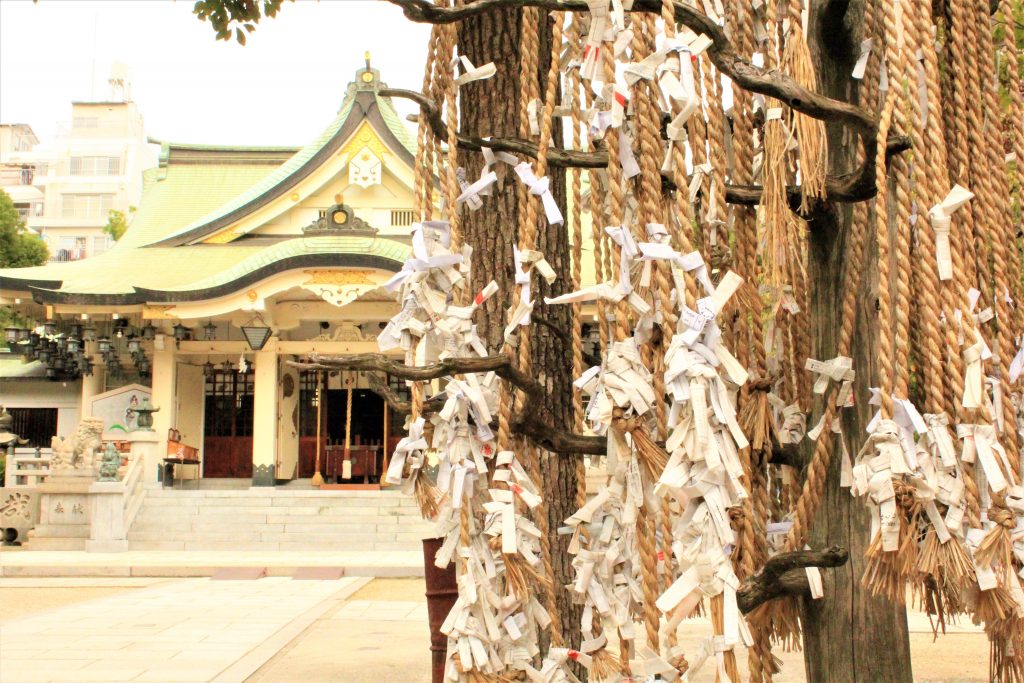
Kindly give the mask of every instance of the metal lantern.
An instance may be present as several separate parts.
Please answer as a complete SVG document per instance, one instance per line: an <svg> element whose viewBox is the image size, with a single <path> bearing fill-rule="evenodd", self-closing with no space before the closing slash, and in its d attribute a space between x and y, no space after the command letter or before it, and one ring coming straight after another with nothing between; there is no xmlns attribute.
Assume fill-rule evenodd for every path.
<svg viewBox="0 0 1024 683"><path fill-rule="evenodd" d="M94 326L90 325L82 328L82 338L84 342L93 342L97 340L97 330Z"/></svg>
<svg viewBox="0 0 1024 683"><path fill-rule="evenodd" d="M108 336L102 336L97 341L97 349L100 353L105 354L111 351L112 347L112 342Z"/></svg>
<svg viewBox="0 0 1024 683"><path fill-rule="evenodd" d="M94 366L91 359L86 358L84 363L81 366L81 374L87 376L93 376Z"/></svg>
<svg viewBox="0 0 1024 683"><path fill-rule="evenodd" d="M211 377L215 371L215 367L213 363L208 360L203 364L202 369L203 367L203 375L207 377Z"/></svg>
<svg viewBox="0 0 1024 683"><path fill-rule="evenodd" d="M207 324L203 326L203 332L204 340L208 341L212 341L216 340L216 333L217 329L215 324L210 320Z"/></svg>
<svg viewBox="0 0 1024 683"><path fill-rule="evenodd" d="M47 380L55 381L59 378L58 375L58 371L55 367L51 366L47 366L45 372Z"/></svg>
<svg viewBox="0 0 1024 683"><path fill-rule="evenodd" d="M138 371L141 376L148 376L150 372L150 367L151 365L149 359L144 356L138 361L137 367Z"/></svg>
<svg viewBox="0 0 1024 683"><path fill-rule="evenodd" d="M37 356L38 360L43 363L47 363L50 359L52 355L50 351L46 347L38 351Z"/></svg>
<svg viewBox="0 0 1024 683"><path fill-rule="evenodd" d="M44 334L50 336L56 334L57 330L57 326L56 322L52 321L46 321L43 326Z"/></svg>
<svg viewBox="0 0 1024 683"><path fill-rule="evenodd" d="M173 335L175 340L180 341L187 339L189 332L189 328L180 323L180 322L173 326Z"/></svg>
<svg viewBox="0 0 1024 683"><path fill-rule="evenodd" d="M69 331L69 337L81 338L83 328L81 324L77 323L71 325Z"/></svg>
<svg viewBox="0 0 1024 683"><path fill-rule="evenodd" d="M226 373L231 373L234 369L233 363L229 360L225 360L221 365L221 369Z"/></svg>
<svg viewBox="0 0 1024 683"><path fill-rule="evenodd" d="M147 324L141 328L142 338L145 340L151 340L155 339L156 333L157 328L148 321Z"/></svg>
<svg viewBox="0 0 1024 683"><path fill-rule="evenodd" d="M128 340L127 345L127 351L132 354L135 354L141 352L141 340L137 337L133 337Z"/></svg>
<svg viewBox="0 0 1024 683"><path fill-rule="evenodd" d="M252 350L257 351L262 350L272 334L272 329L265 324L261 317L258 314L245 325L241 327L242 332L245 337L248 344Z"/></svg>
<svg viewBox="0 0 1024 683"><path fill-rule="evenodd" d="M31 330L27 328L19 328L18 331L18 342L26 342L30 341L31 337Z"/></svg>
<svg viewBox="0 0 1024 683"><path fill-rule="evenodd" d="M66 341L66 347L67 353L72 354L78 353L81 348L81 340L75 337L69 337Z"/></svg>
<svg viewBox="0 0 1024 683"><path fill-rule="evenodd" d="M18 339L19 335L19 329L15 327L9 327L5 329L5 340L9 346L10 345L16 343Z"/></svg>

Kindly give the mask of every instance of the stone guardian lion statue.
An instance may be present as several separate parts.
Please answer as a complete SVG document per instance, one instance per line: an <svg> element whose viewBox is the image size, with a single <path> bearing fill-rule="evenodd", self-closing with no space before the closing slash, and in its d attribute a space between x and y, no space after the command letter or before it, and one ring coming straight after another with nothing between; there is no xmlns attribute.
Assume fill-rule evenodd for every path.
<svg viewBox="0 0 1024 683"><path fill-rule="evenodd" d="M92 469L96 464L96 454L100 451L104 426L104 419L93 417L85 417L79 423L74 434L68 438L53 437L51 444L52 452L51 470L69 469L77 470Z"/></svg>

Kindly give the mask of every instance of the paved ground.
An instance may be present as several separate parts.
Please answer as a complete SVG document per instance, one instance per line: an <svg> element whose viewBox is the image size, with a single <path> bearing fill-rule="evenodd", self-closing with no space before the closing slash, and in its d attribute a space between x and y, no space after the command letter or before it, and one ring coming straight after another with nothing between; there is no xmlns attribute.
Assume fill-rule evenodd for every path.
<svg viewBox="0 0 1024 683"><path fill-rule="evenodd" d="M426 683L429 679L429 641L422 579L370 579L350 577L331 580L300 580L274 577L253 580L98 578L0 578L0 683L116 681L251 681L265 683L383 683L387 682ZM925 616L910 613L911 647L917 681L978 682L986 680L988 647L984 634L971 625L960 625L934 643ZM794 683L805 680L801 653L776 652L784 662L783 674L774 678L777 683ZM685 622L680 641L690 649L710 630L706 621ZM713 682L715 669L708 666L690 678L695 683ZM742 670L746 655L739 654Z"/></svg>
<svg viewBox="0 0 1024 683"><path fill-rule="evenodd" d="M300 567L343 567L346 576L411 577L424 575L422 551L154 551L131 551L119 553L90 553L83 551L30 551L15 547L0 547L0 577L135 577L211 576L220 567L266 567L270 576L290 576Z"/></svg>

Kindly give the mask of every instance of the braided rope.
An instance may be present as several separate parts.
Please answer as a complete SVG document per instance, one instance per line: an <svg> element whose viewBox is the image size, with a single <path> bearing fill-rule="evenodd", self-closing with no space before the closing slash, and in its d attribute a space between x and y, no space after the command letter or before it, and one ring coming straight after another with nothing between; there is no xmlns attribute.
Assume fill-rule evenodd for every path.
<svg viewBox="0 0 1024 683"><path fill-rule="evenodd" d="M984 152L982 162L985 166L984 179L991 189L995 203L991 211L986 211L992 258L993 294L998 323L997 330L1000 351L997 376L1007 397L1003 402L1003 418L1005 425L1000 442L1006 450L1015 483L1021 482L1021 474L1015 409L1009 397L1008 377L1011 360L1016 352L1010 305L1005 295L1009 294L1009 279L1020 281L1020 271L1010 269L1008 252L1015 241L1009 184L1003 159L1003 145L999 115L1001 108L999 98L994 49L987 8L978 7L975 12L980 27L978 49L985 114L989 119L986 123Z"/></svg>
<svg viewBox="0 0 1024 683"><path fill-rule="evenodd" d="M922 356L925 381L925 411L938 414L943 412L947 403L943 397L945 366L943 358L944 343L938 314L942 309L942 287L935 267L936 253L935 231L926 216L915 224L919 236L917 247L922 255L923 267L918 269L919 278L913 296L922 325L922 337L917 347ZM919 206L926 207L940 201L948 186L946 148L942 117L930 114L926 126L919 99L911 97L914 153L914 184ZM909 53L916 54L919 48L924 56L925 81L930 111L940 109L941 96L936 53L924 45L925 36L931 36L931 21L929 8L910 0L903 0L902 7L905 16L913 17L913 21L904 22Z"/></svg>
<svg viewBox="0 0 1024 683"><path fill-rule="evenodd" d="M1007 112L1010 123L1009 138L1010 147L1016 158L1017 181L1015 187L1016 215L1024 214L1024 180L1022 172L1024 168L1024 126L1020 125L1024 118L1024 95L1020 73L1020 65L1014 31L1008 28L1003 31L1004 37L1002 54L1006 64L1007 74L1008 108ZM1004 238L1009 247L1009 273L1021 273L1022 259L1017 234L1021 226L1011 221L1003 225ZM1011 277L1009 283L1011 295L1016 304L1013 310L1013 328L1019 331L1024 329L1024 287L1019 278ZM1011 0L1003 0L1001 4L1001 18L1005 26L1013 26L1013 9Z"/></svg>

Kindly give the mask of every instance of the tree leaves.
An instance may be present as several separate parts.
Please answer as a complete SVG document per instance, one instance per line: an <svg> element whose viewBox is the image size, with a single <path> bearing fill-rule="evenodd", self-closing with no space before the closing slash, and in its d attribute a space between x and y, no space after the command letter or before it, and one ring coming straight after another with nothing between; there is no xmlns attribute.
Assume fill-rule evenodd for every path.
<svg viewBox="0 0 1024 683"><path fill-rule="evenodd" d="M262 17L274 18L278 13L285 0L198 0L193 7L193 12L200 20L209 22L215 31L216 39L230 41L233 32L236 41L241 45L246 45L246 34L254 31Z"/></svg>
<svg viewBox="0 0 1024 683"><path fill-rule="evenodd" d="M48 255L48 250L44 242L38 237L28 232L23 221L19 215L10 196L0 189L0 267L21 267L41 265L46 262Z"/></svg>

